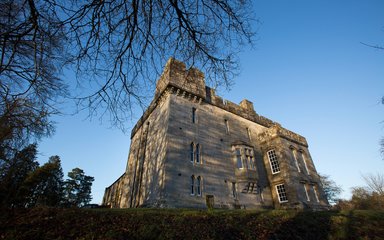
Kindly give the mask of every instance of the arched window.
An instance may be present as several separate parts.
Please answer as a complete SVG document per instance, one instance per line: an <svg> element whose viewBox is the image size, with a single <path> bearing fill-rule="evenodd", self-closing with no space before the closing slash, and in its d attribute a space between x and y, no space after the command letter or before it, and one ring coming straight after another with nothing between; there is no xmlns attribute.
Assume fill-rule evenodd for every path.
<svg viewBox="0 0 384 240"><path fill-rule="evenodd" d="M193 141L190 145L190 161L193 162L194 162L194 145Z"/></svg>
<svg viewBox="0 0 384 240"><path fill-rule="evenodd" d="M197 195L199 195L200 197L201 193L201 178L199 175L197 178L197 189L196 187Z"/></svg>
<svg viewBox="0 0 384 240"><path fill-rule="evenodd" d="M194 190L195 178L193 174L191 177L191 195L194 195L195 194L195 190L194 192L195 188Z"/></svg>
<svg viewBox="0 0 384 240"><path fill-rule="evenodd" d="M196 151L195 149L196 157L196 163L200 163L200 145L198 144L196 144Z"/></svg>

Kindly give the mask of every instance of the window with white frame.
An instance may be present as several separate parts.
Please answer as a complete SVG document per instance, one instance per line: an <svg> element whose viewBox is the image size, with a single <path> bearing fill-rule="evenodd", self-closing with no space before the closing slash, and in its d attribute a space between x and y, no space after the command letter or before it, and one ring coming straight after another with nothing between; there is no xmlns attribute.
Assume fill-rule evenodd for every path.
<svg viewBox="0 0 384 240"><path fill-rule="evenodd" d="M267 153L269 160L271 168L273 174L275 174L279 172L280 172L280 168L279 164L275 150L271 150L267 152Z"/></svg>
<svg viewBox="0 0 384 240"><path fill-rule="evenodd" d="M307 201L310 201L310 198L308 192L307 187L305 183L303 183L303 186Z"/></svg>
<svg viewBox="0 0 384 240"><path fill-rule="evenodd" d="M242 159L241 153L241 149L240 148L236 148L235 150L236 154L236 158L237 168L243 168Z"/></svg>
<svg viewBox="0 0 384 240"><path fill-rule="evenodd" d="M288 202L288 200L284 184L278 184L280 185L276 185L276 189L280 204L281 203Z"/></svg>
<svg viewBox="0 0 384 240"><path fill-rule="evenodd" d="M300 152L302 160L303 160L304 166L306 171L309 176L310 174L307 164L307 159L305 155L302 150Z"/></svg>
<svg viewBox="0 0 384 240"><path fill-rule="evenodd" d="M313 185L312 184L312 188L317 202L319 202L318 192L317 191L315 186Z"/></svg>

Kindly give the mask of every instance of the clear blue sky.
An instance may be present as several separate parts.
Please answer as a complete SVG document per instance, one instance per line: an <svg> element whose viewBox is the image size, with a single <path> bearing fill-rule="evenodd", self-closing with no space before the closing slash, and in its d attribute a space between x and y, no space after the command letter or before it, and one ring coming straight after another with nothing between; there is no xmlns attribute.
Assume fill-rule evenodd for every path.
<svg viewBox="0 0 384 240"><path fill-rule="evenodd" d="M310 151L318 172L328 175L345 190L342 197L350 198L350 187L364 185L361 174L384 172L384 162L379 153L379 141L384 135L384 105L379 104L384 92L384 52L365 46L361 43L384 45L384 1L380 0L290 0L256 0L254 6L255 15L262 23L258 28L257 42L254 49L247 49L240 55L241 73L235 80L235 84L230 92L221 91L217 93L230 101L238 103L245 98L253 102L256 112L282 124L286 128L303 135L308 141ZM90 122L84 114L72 116L59 116L54 119L57 123L57 130L54 136L41 142L39 146L40 155L39 160L44 163L52 155L60 155L65 174L73 168L80 167L88 174L95 177L92 194L95 203L101 203L104 189L115 181L125 170L130 143L130 132L125 135L118 129L110 129L107 122L102 124L96 119ZM131 130L140 114L130 122L127 122L127 129Z"/></svg>

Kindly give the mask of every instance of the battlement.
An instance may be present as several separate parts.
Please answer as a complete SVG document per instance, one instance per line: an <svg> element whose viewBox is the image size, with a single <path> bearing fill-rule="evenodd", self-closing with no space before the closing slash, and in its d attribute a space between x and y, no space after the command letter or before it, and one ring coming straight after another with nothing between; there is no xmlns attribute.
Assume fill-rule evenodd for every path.
<svg viewBox="0 0 384 240"><path fill-rule="evenodd" d="M224 99L219 96L216 95L214 90L208 87L206 87L206 97L205 101L213 105L232 113L254 122L266 127L270 127L277 124L277 123L256 113L252 102L246 99L242 100L239 105L228 100Z"/></svg>
<svg viewBox="0 0 384 240"><path fill-rule="evenodd" d="M166 64L164 70L157 83L155 93L154 99L158 98L168 86L172 86L193 94L199 96L197 97L205 98L205 77L203 73L199 70L192 67L187 70L184 63L174 59L175 58L170 58Z"/></svg>
<svg viewBox="0 0 384 240"><path fill-rule="evenodd" d="M154 98L149 106L132 130L131 137L133 137L136 132L155 108L156 108L157 104L164 94L170 93L179 95L193 99L197 98L205 102L242 117L266 127L270 127L279 124L256 113L252 102L246 99L242 100L238 105L215 94L215 90L205 85L205 76L199 69L191 67L192 68L187 69L184 63L173 58L171 58L167 61L162 74L157 82Z"/></svg>
<svg viewBox="0 0 384 240"><path fill-rule="evenodd" d="M278 124L277 124L273 126L269 128L269 129L258 135L258 140L261 142L265 142L269 141L273 138L277 137L281 137L286 139L297 143L303 146L308 147L308 146L307 142L305 138L297 134L282 127Z"/></svg>

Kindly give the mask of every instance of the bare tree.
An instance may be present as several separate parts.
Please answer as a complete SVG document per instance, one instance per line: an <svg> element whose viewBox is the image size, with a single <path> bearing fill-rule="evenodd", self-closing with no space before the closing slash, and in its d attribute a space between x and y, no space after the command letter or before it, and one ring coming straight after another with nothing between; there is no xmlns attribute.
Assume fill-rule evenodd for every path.
<svg viewBox="0 0 384 240"><path fill-rule="evenodd" d="M368 187L371 192L374 192L382 196L384 196L384 176L382 173L379 173L375 174L367 174L362 176Z"/></svg>
<svg viewBox="0 0 384 240"><path fill-rule="evenodd" d="M2 98L12 99L17 98L29 99L44 107L52 107L50 104L60 95L66 91L59 77L60 70L63 59L63 41L65 37L61 26L56 24L57 19L51 17L51 13L44 4L40 4L40 1L26 0L5 0L0 2L0 94Z"/></svg>
<svg viewBox="0 0 384 240"><path fill-rule="evenodd" d="M15 69L11 62L18 56L34 60L28 69L21 68L21 72L28 75L28 80L22 85L26 91L34 90L41 93L32 87L50 86L49 89L61 89L56 72L45 78L40 77L42 72L39 67L45 66L58 70L64 63L75 68L77 75L77 83L71 85L71 89L80 109L88 109L91 115L109 113L113 124L123 124L127 117L131 116L133 106L144 106L147 102L148 91L153 90L155 82L168 58L173 57L185 62L189 66L198 67L206 73L206 79L212 87L222 86L229 87L233 78L238 72L237 54L244 44L252 44L254 33L251 29L252 19L250 0L233 1L225 0L130 0L113 0L109 1L99 0L78 1L74 0L7 0L0 6L3 13L2 29L0 41L3 43L1 69ZM24 51L15 51L12 46L22 46L26 39L31 47ZM19 6L16 11L10 9L15 2ZM4 70L1 74L2 85L9 86L3 83ZM17 44L9 42L11 36ZM35 60L34 56L41 57L41 61ZM18 16L15 24L12 19ZM65 49L60 49L65 44ZM7 79L13 79L11 75ZM46 61L50 59L55 62Z"/></svg>

